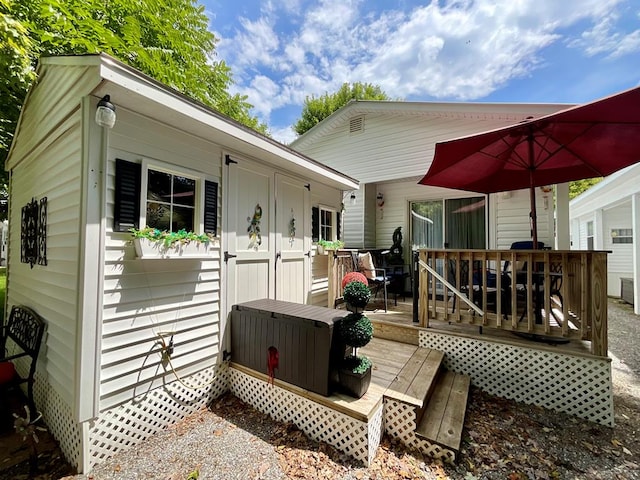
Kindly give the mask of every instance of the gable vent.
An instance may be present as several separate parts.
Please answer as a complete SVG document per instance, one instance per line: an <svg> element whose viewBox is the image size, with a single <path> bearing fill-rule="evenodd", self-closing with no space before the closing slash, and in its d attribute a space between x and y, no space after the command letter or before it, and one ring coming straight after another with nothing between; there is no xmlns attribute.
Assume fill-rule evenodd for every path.
<svg viewBox="0 0 640 480"><path fill-rule="evenodd" d="M364 131L364 117L362 116L358 116L360 117L355 117L350 119L349 128L349 133L352 134L360 133Z"/></svg>

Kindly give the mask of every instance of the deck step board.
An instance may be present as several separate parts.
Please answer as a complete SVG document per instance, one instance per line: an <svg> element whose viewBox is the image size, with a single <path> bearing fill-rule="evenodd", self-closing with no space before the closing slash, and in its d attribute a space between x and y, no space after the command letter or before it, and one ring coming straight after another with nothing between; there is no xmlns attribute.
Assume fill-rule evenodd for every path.
<svg viewBox="0 0 640 480"><path fill-rule="evenodd" d="M413 405L419 409L423 408L427 401L428 397L434 386L445 354L439 351L427 348L417 348L414 353L385 392L385 396Z"/></svg>
<svg viewBox="0 0 640 480"><path fill-rule="evenodd" d="M470 385L470 376L447 371L440 375L420 423L417 427L415 433L418 436L452 450L458 452L460 447Z"/></svg>

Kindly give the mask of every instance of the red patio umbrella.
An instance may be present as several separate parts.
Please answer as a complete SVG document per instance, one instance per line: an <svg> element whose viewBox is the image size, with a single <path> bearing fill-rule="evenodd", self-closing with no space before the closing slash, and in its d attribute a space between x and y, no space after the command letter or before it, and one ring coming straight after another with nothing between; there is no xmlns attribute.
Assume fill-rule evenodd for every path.
<svg viewBox="0 0 640 480"><path fill-rule="evenodd" d="M437 143L432 164L425 176L420 180L420 184L450 188L482 193L491 193L529 188L530 192L533 242L537 248L537 233L535 199L535 187L607 175L640 161L640 86L590 103L573 107L538 118L530 118L518 124L474 135Z"/></svg>

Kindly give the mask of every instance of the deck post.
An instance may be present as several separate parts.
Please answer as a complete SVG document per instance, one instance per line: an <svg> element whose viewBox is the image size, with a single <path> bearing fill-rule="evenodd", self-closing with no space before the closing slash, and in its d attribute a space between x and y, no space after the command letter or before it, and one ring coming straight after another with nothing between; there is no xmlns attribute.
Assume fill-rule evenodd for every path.
<svg viewBox="0 0 640 480"><path fill-rule="evenodd" d="M608 340L607 335L608 329L607 306L608 302L607 295L607 252L593 252L591 265L590 300L591 307L592 327L591 353L598 356L607 357L608 353Z"/></svg>
<svg viewBox="0 0 640 480"><path fill-rule="evenodd" d="M337 286L338 284L337 273L338 271L336 263L336 250L327 250L327 254L328 256L327 261L328 283L328 308L335 308L336 294L338 290Z"/></svg>
<svg viewBox="0 0 640 480"><path fill-rule="evenodd" d="M427 328L429 326L428 317L428 274L427 270L418 266L419 276L419 326ZM427 251L422 248L419 252L419 260L427 264Z"/></svg>

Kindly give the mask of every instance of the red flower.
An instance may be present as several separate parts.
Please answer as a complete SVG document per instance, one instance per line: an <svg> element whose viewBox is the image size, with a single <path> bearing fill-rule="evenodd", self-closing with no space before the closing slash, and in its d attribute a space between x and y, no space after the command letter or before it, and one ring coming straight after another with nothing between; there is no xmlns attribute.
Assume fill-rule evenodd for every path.
<svg viewBox="0 0 640 480"><path fill-rule="evenodd" d="M349 272L343 277L342 282L342 286L343 290L344 288L347 284L352 282L355 281L362 283L366 285L368 284L367 278L361 273L359 272Z"/></svg>

